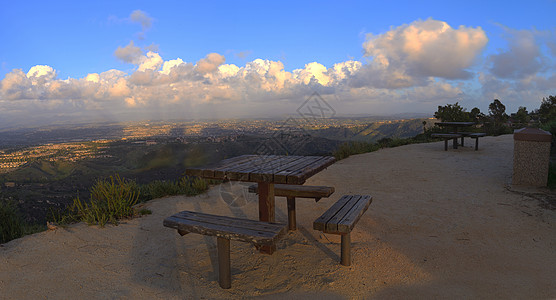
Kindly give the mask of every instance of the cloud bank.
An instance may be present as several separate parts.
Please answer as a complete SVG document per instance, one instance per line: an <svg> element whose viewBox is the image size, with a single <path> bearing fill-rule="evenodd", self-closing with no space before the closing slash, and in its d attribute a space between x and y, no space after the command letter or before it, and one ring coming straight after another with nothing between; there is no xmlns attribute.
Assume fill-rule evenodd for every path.
<svg viewBox="0 0 556 300"><path fill-rule="evenodd" d="M3 107L0 115L4 121L16 120L23 114L43 113L77 119L98 118L121 120L134 118L256 117L295 113L296 107L315 91L330 101L339 114L361 113L376 114L403 112L433 112L437 106L458 101L465 105L466 100L473 106L491 102L495 98L518 102L525 106L527 101L540 103L540 99L555 91L554 52L550 40L555 34L544 35L530 31L507 31L508 48L483 59L481 55L488 42L487 34L479 27L452 27L444 21L426 19L399 26L380 34L368 34L362 48L366 61L347 60L327 67L317 62L309 62L301 69L286 71L282 62L257 58L240 66L226 63L226 58L220 53L210 53L196 61L188 62L180 58L164 60L154 48L142 49L133 42L118 48L113 53L116 58L135 67L131 73L115 70L89 74L83 78L58 79L54 67L39 64L26 71L16 69L6 75L0 82L0 101ZM129 19L142 25L143 32L152 25L152 19L143 11L134 11ZM542 46L553 51L544 51Z"/></svg>

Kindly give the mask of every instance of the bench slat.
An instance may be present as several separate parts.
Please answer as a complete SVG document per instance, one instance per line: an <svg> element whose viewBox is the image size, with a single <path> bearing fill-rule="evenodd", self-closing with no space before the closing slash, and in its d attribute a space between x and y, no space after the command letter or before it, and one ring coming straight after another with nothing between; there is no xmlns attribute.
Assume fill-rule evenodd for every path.
<svg viewBox="0 0 556 300"><path fill-rule="evenodd" d="M325 228L327 232L340 232L338 226L338 225L344 218L353 208L353 207L357 202L361 196L359 195L352 195L350 196L346 196L342 198L344 205L341 209L337 211L335 215L328 220Z"/></svg>
<svg viewBox="0 0 556 300"><path fill-rule="evenodd" d="M351 195L344 195L337 201L322 215L314 222L313 227L315 230L326 231L326 225L331 218L346 204L347 199L351 199Z"/></svg>
<svg viewBox="0 0 556 300"><path fill-rule="evenodd" d="M275 196L288 197L313 198L325 198L330 196L335 191L334 187L320 186L309 186L297 185L279 184L275 184L274 188ZM249 192L254 193L258 193L258 184L253 185L249 186Z"/></svg>
<svg viewBox="0 0 556 300"><path fill-rule="evenodd" d="M372 202L372 197L367 195L360 197L357 202L338 224L338 232L350 232L363 214L368 208Z"/></svg>
<svg viewBox="0 0 556 300"><path fill-rule="evenodd" d="M367 195L363 196L357 195L344 195L331 207L321 216L314 222L313 227L315 230L319 230L327 233L346 234L350 232L366 210L367 210L372 201L372 197Z"/></svg>
<svg viewBox="0 0 556 300"><path fill-rule="evenodd" d="M287 231L285 224L272 223L250 220L222 216L218 216L188 211L183 211L164 219L164 226L184 231L195 233L220 237L228 239L254 243L257 244L271 244Z"/></svg>

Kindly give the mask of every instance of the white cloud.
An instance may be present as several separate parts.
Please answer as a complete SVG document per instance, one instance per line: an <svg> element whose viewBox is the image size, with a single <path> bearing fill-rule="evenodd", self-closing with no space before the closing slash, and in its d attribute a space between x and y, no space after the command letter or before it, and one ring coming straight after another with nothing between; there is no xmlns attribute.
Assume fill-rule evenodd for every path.
<svg viewBox="0 0 556 300"><path fill-rule="evenodd" d="M159 54L151 51L149 51L146 56L141 57L140 61L141 61L140 65L138 67L138 71L152 70L154 71L159 70L163 63L163 61Z"/></svg>
<svg viewBox="0 0 556 300"><path fill-rule="evenodd" d="M169 75L171 70L176 67L181 65L185 63L184 62L182 59L178 58L177 59L164 62L161 72L162 74Z"/></svg>
<svg viewBox="0 0 556 300"><path fill-rule="evenodd" d="M37 65L32 67L31 67L27 74L28 79L29 78L42 78L47 80L51 80L55 78L56 74L55 70L51 67L46 65Z"/></svg>
<svg viewBox="0 0 556 300"><path fill-rule="evenodd" d="M527 30L513 31L507 29L509 48L507 51L502 51L498 54L492 55L489 56L489 60L492 64L490 71L499 78L513 78L517 79L532 75L540 71L542 66L543 58L541 54L539 46L536 40L535 33Z"/></svg>
<svg viewBox="0 0 556 300"><path fill-rule="evenodd" d="M466 69L471 66L486 44L488 40L485 33L480 27L474 28L461 26L457 29L450 27L447 23L431 19L423 21L419 20L407 25L397 27L386 33L378 35L368 34L364 47L365 55L373 57L373 69L382 69L390 73L400 73L392 77L392 80L414 81L404 77L437 77L449 79L467 79L472 76ZM387 84L384 86L396 86L396 84Z"/></svg>

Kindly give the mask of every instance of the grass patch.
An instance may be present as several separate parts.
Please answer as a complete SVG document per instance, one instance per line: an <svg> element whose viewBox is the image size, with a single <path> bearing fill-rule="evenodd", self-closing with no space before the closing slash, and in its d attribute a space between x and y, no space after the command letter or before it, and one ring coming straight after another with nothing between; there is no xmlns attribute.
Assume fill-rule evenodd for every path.
<svg viewBox="0 0 556 300"><path fill-rule="evenodd" d="M176 181L155 181L145 185L139 185L134 181L122 178L118 175L114 175L104 180L98 180L93 186L90 191L90 198L88 201L82 200L78 197L74 199L73 203L63 211L51 211L49 218L56 223L62 225L78 222L85 222L90 225L97 225L104 227L107 223L118 224L119 220L130 218L139 215L145 215L153 213L149 210L143 208L136 211L133 207L139 202L144 202L153 199L171 195L188 195L188 196L200 194L208 189L208 183L203 179L196 177L183 177Z"/></svg>
<svg viewBox="0 0 556 300"><path fill-rule="evenodd" d="M19 212L15 204L11 201L7 199L0 199L0 244L5 243L11 240L21 237L25 235L31 234L45 230L45 226L42 226L34 224L29 224L24 221Z"/></svg>

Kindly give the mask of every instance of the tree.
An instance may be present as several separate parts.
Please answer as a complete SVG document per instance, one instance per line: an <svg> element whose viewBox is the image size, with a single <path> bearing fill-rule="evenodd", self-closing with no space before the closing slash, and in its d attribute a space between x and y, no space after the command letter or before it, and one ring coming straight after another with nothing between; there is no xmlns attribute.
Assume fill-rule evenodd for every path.
<svg viewBox="0 0 556 300"><path fill-rule="evenodd" d="M497 99L496 99L490 104L489 105L489 115L490 117L493 121L495 125L499 125L504 123L508 120L508 116L505 112L505 106Z"/></svg>
<svg viewBox="0 0 556 300"><path fill-rule="evenodd" d="M539 115L540 115L541 121L545 122L556 119L556 96L551 95L546 98L543 98L540 107L538 111Z"/></svg>
<svg viewBox="0 0 556 300"><path fill-rule="evenodd" d="M517 123L525 124L528 123L530 118L527 111L526 107L523 107L521 105L516 113L514 118Z"/></svg>
<svg viewBox="0 0 556 300"><path fill-rule="evenodd" d="M438 110L434 113L434 117L444 122L468 121L469 121L470 117L468 112L456 102L455 104L448 104L445 106L438 106Z"/></svg>
<svg viewBox="0 0 556 300"><path fill-rule="evenodd" d="M471 121L478 122L484 120L485 116L480 110L479 108L475 107L469 112L469 117Z"/></svg>

